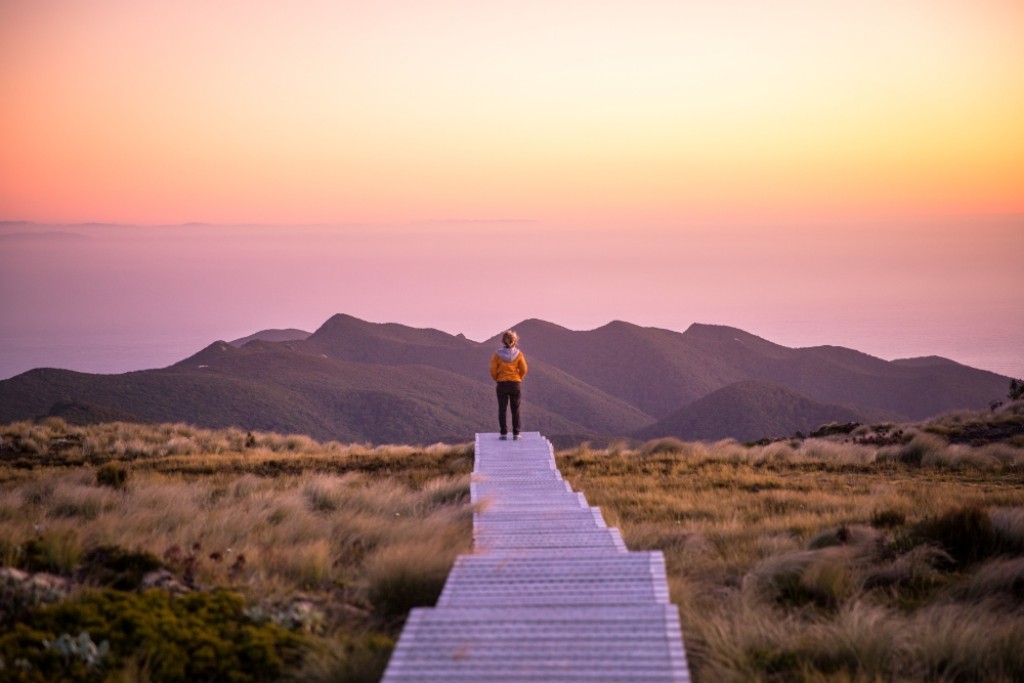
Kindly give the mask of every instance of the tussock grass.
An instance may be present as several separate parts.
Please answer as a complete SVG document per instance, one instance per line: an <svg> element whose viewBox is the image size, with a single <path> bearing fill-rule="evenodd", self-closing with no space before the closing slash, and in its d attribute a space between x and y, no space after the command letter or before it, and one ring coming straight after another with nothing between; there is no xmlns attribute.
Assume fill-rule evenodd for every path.
<svg viewBox="0 0 1024 683"><path fill-rule="evenodd" d="M386 636L377 635L359 636L337 638L322 644L306 660L302 669L287 679L307 683L336 683L340 681L347 683L375 683L380 680L394 646L394 641Z"/></svg>
<svg viewBox="0 0 1024 683"><path fill-rule="evenodd" d="M319 444L311 439L228 430L200 430L184 425L144 426L119 424L80 428L49 420L0 427L6 446L0 457L0 562L32 572L48 571L77 581L114 575L119 586L140 585L139 576L121 579L102 563L130 562L139 557L156 557L170 590L214 594L224 589L242 596L258 623L271 622L304 635L306 659L293 673L297 680L378 680L408 609L435 601L456 555L471 548L471 515L469 504L470 445L368 447L364 445ZM107 675L112 680L140 680L151 674L145 658L124 657ZM114 466L126 475L116 486L97 472ZM26 463L29 451L13 445L27 443L34 456ZM0 636L0 651L10 645Z"/></svg>
<svg viewBox="0 0 1024 683"><path fill-rule="evenodd" d="M639 454L645 456L657 455L663 453L682 453L687 451L687 445L682 440L672 437L666 437L646 442L639 450Z"/></svg>
<svg viewBox="0 0 1024 683"><path fill-rule="evenodd" d="M440 594L458 552L469 549L464 545L451 543L444 539L429 538L397 545L392 545L376 551L365 563L365 579L368 585L368 596L373 607L382 617L393 618L406 614L414 607L434 604Z"/></svg>
<svg viewBox="0 0 1024 683"><path fill-rule="evenodd" d="M1020 610L1024 605L1024 557L1015 557L1011 558L999 558L986 563L975 572L954 588L954 595L961 600L977 602L991 598L995 603L1012 610Z"/></svg>
<svg viewBox="0 0 1024 683"><path fill-rule="evenodd" d="M940 438L930 434L920 433L913 436L908 443L900 446L883 449L878 453L878 459L885 461L891 461L906 465L914 466L921 465L932 466L943 461L943 456L946 452L948 444Z"/></svg>
<svg viewBox="0 0 1024 683"><path fill-rule="evenodd" d="M557 455L562 473L622 531L631 549L659 548L666 556L671 594L679 608L696 681L1008 681L1024 679L1021 584L1024 545L1024 444L1015 440L1024 402L988 414L964 413L921 426L893 425L829 431L825 437L746 446L730 440L702 444L661 440L636 447L620 441L603 450L582 446ZM303 634L308 646L294 680L377 680L408 608L436 600L456 554L469 548L471 529L468 486L472 446L369 447L231 430L197 430L187 425L71 427L57 420L0 427L0 557L6 565L72 576L100 547L115 546L134 556L155 556L175 580L204 592L225 589L242 595L255 615ZM146 661L127 657L109 679L146 677ZM97 468L113 464L127 473L121 488L100 484Z"/></svg>
<svg viewBox="0 0 1024 683"><path fill-rule="evenodd" d="M992 523L993 530L1006 552L1017 554L1024 554L1024 509L1017 507L1013 508L997 508L991 511L990 516Z"/></svg>
<svg viewBox="0 0 1024 683"><path fill-rule="evenodd" d="M660 549L665 553L672 599L679 605L690 666L697 681L1012 681L1024 679L1021 560L1024 555L1024 477L1019 448L1009 442L972 444L948 441L942 434L908 426L883 430L900 437L858 442L880 431L875 427L819 438L746 446L731 441L577 450L557 454L562 473L622 531L631 549ZM966 420L985 422L973 413Z"/></svg>

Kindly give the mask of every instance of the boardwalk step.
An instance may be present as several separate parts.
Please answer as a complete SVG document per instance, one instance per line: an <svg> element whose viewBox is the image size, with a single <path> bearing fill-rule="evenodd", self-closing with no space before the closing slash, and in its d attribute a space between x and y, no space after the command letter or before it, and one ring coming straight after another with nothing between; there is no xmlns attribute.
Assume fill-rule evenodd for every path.
<svg viewBox="0 0 1024 683"><path fill-rule="evenodd" d="M689 682L677 608L670 603L663 555L659 552L628 552L618 529L607 526L600 510L589 505L582 493L574 492L558 471L550 443L536 432L524 433L521 441L500 441L497 434L477 434L475 463L470 488L474 509L474 553L458 557L435 607L412 609L385 673L383 683L437 681L582 683Z"/></svg>

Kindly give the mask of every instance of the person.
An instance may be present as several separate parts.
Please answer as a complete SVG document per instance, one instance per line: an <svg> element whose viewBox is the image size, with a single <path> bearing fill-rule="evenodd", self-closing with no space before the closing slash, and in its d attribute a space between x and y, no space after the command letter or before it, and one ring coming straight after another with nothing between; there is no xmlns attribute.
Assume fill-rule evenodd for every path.
<svg viewBox="0 0 1024 683"><path fill-rule="evenodd" d="M518 347L519 335L513 330L508 330L502 334L502 347L495 352L490 363L490 373L496 384L499 413L500 440L507 440L508 431L506 417L507 408L511 408L513 440L520 440L521 422L520 408L521 402L521 384L528 370L524 355Z"/></svg>

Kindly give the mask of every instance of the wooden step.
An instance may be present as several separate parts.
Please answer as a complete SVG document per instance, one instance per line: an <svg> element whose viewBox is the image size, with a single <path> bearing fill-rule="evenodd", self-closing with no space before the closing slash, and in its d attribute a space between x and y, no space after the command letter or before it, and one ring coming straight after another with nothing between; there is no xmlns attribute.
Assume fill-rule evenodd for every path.
<svg viewBox="0 0 1024 683"><path fill-rule="evenodd" d="M415 608L406 623L384 675L384 683L440 681L578 683L689 682L689 675L677 608L670 603L663 555L659 551L629 552L617 528L608 528L599 509L589 505L582 493L574 492L557 470L551 444L537 432L527 432L520 441L499 440L497 434L477 434L475 461L470 487L474 513L474 552L457 558L435 608Z"/></svg>

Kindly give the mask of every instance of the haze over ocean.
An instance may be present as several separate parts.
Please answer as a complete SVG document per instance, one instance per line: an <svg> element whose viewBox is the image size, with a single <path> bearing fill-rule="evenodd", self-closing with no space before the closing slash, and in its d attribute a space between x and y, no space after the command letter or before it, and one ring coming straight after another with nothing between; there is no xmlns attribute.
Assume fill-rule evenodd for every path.
<svg viewBox="0 0 1024 683"><path fill-rule="evenodd" d="M0 87L9 105L0 114L0 245L0 377L44 365L108 372L167 365L210 343L273 327L314 329L335 312L485 338L525 318L539 318L573 329L593 329L615 319L681 331L694 322L732 325L786 346L842 345L885 358L933 355L1019 377L1024 371L1024 40L1024 4L1018 0L691 0L553 0L512 5L464 0L278 3L98 0L70 3L0 1Z"/></svg>
<svg viewBox="0 0 1024 683"><path fill-rule="evenodd" d="M616 319L683 332L692 322L731 325L789 347L838 344L887 359L938 354L971 366L1024 377L1024 350L1019 342L1024 325L1019 264L1024 232L1021 220L1002 218L944 227L937 224L844 226L791 228L787 241L740 225L677 229L556 227L523 221L435 222L430 225L266 226L43 226L7 224L0 229L0 378L45 365L92 372L118 372L171 365L219 339L230 341L269 327L314 330L336 312L368 320L435 328L481 341L526 318L540 318L571 329L593 329Z"/></svg>

